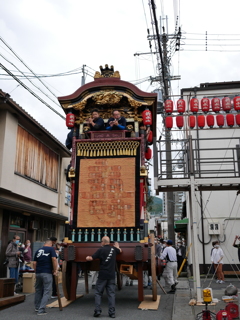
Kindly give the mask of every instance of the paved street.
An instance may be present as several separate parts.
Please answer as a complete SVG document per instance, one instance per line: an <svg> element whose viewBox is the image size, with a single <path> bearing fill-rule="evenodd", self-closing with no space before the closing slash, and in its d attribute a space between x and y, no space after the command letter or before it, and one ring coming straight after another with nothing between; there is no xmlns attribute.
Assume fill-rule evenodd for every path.
<svg viewBox="0 0 240 320"><path fill-rule="evenodd" d="M137 283L135 280L133 286L124 286L121 291L116 290L116 318L121 319L144 320L148 319L155 320L194 320L197 314L203 310L206 306L189 306L189 302L193 295L192 289L193 287L193 280L185 278L179 278L179 282L175 295L165 295L158 286L158 294L161 295L160 305L157 311L143 310L138 309L139 303L137 299ZM93 319L94 301L94 289L90 289L90 293L72 303L61 311L57 308L46 309L48 313L45 318L49 320L64 320L68 319L72 320L79 319ZM24 302L13 307L0 311L0 320L30 320L38 317L34 311L34 294L28 294ZM240 289L239 281L235 278L227 278L225 284L218 284L214 281L201 279L201 287L205 288L209 286L213 289L213 297L219 299L219 301L216 306L209 306L209 309L216 314L220 309L224 309L227 304L221 300L227 285L231 283ZM102 304L103 311L100 319L109 319L108 315L107 300L105 292ZM78 285L78 294L84 294L83 281L81 278ZM145 294L151 294L150 289L145 289ZM52 303L55 300L51 299Z"/></svg>
<svg viewBox="0 0 240 320"><path fill-rule="evenodd" d="M124 286L121 291L116 290L116 318L121 319L144 320L148 319L155 320L171 320L173 307L174 295L164 295L159 287L158 292L161 296L160 306L157 311L142 310L138 309L139 303L137 297L137 286L135 281L134 286ZM78 319L93 319L94 303L94 289L90 289L90 293L72 303L61 311L57 308L46 309L48 314L44 317L49 320L54 319L54 320L69 319L73 320ZM26 298L25 302L1 311L0 312L0 320L7 320L16 319L19 320L30 320L34 318L39 318L34 311L34 294L28 294ZM107 300L105 292L102 303L103 313L102 311L101 319L109 319L108 315ZM83 280L80 279L77 294L84 294L83 287ZM145 294L151 294L150 289L145 289ZM55 301L52 298L51 301Z"/></svg>

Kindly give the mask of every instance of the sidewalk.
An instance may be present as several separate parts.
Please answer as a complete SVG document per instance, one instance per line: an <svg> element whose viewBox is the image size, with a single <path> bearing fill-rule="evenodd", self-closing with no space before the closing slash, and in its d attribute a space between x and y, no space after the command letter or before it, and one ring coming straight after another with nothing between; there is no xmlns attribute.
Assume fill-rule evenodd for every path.
<svg viewBox="0 0 240 320"><path fill-rule="evenodd" d="M189 301L194 298L193 287L193 280L186 278L178 278L179 282L174 298L172 318L174 320L184 319L185 320L192 320L196 319L196 315L206 308L203 306L189 306ZM216 314L217 312L226 307L227 303L222 300L222 297L225 296L225 290L228 285L232 284L237 287L240 292L240 285L239 281L235 278L226 278L224 284L217 284L214 279L211 283L211 279L201 279L201 285L202 289L207 287L211 287L213 292L213 298L218 299L218 303L213 306L208 306L209 310ZM238 304L237 300L235 303ZM160 307L161 310L161 304Z"/></svg>

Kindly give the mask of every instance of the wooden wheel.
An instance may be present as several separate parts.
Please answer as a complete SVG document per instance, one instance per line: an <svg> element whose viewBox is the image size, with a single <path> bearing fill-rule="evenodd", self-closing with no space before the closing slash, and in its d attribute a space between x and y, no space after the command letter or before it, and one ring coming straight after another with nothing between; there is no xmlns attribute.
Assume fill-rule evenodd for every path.
<svg viewBox="0 0 240 320"><path fill-rule="evenodd" d="M70 289L69 285L70 281L69 277L67 273L67 261L63 261L62 264L62 285L63 293L66 299L69 300Z"/></svg>
<svg viewBox="0 0 240 320"><path fill-rule="evenodd" d="M64 295L67 300L76 300L76 293L78 276L77 273L77 263L75 262L63 261L62 266L62 286Z"/></svg>
<svg viewBox="0 0 240 320"><path fill-rule="evenodd" d="M117 279L117 284L118 290L121 290L123 285L123 281L122 280L123 276L119 271L119 266L120 265L116 264Z"/></svg>
<svg viewBox="0 0 240 320"><path fill-rule="evenodd" d="M155 251L154 234L150 234L150 241L152 245L151 248L151 266L152 284L152 300L155 301L157 300L157 285L156 268L156 264Z"/></svg>

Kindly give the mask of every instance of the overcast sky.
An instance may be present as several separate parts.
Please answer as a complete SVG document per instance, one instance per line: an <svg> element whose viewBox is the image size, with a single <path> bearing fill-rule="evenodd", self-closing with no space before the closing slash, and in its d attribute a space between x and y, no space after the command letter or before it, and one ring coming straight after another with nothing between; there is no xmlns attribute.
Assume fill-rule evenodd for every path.
<svg viewBox="0 0 240 320"><path fill-rule="evenodd" d="M0 36L12 49L36 74L47 75L63 73L79 68L83 65L87 65L86 69L94 74L95 70L99 70L99 66L107 64L112 65L120 72L122 80L137 82L137 80L156 75L156 56L146 55L134 57L135 52L149 52L149 44L147 40L147 28L152 29L148 0L94 0L90 1L80 0L0 0ZM239 52L220 52L219 50L240 50L239 20L240 4L239 0L218 1L214 0L175 0L156 1L157 17L168 15L168 33L174 34L177 16L183 33L181 49L180 53L175 53L172 60L171 75L181 75L181 81L172 82L173 94L179 94L181 88L198 86L201 82L232 81L240 80L239 73ZM14 100L63 143L68 131L63 120L21 87L16 81L6 77L1 69L0 87L3 91L8 92ZM44 82L57 97L71 94L81 86L81 73L76 75L42 78ZM28 71L6 46L0 40L0 63L16 74L16 66L23 72ZM62 109L46 97L28 81L21 78L21 80L64 116ZM151 92L159 85L151 86L149 80L138 86L143 90ZM36 85L57 102L56 98L36 79L32 79ZM208 33L208 51L198 51L205 49L205 31ZM86 82L93 81L91 77L87 75ZM151 43L155 52L154 42ZM193 47L189 44L198 44ZM11 65L6 59L15 65Z"/></svg>

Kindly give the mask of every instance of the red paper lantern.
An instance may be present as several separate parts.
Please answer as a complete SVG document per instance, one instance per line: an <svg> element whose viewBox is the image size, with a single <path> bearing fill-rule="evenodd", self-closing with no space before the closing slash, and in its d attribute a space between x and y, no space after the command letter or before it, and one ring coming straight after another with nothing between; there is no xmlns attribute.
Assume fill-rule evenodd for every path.
<svg viewBox="0 0 240 320"><path fill-rule="evenodd" d="M192 130L194 128L196 124L196 120L195 116L189 116L189 126Z"/></svg>
<svg viewBox="0 0 240 320"><path fill-rule="evenodd" d="M164 104L165 108L165 112L169 115L171 115L173 111L173 101L169 99L167 100L166 100Z"/></svg>
<svg viewBox="0 0 240 320"><path fill-rule="evenodd" d="M150 143L151 144L153 140L153 135L151 129L148 133L147 139L148 143Z"/></svg>
<svg viewBox="0 0 240 320"><path fill-rule="evenodd" d="M182 129L182 128L184 125L184 120L183 116L177 116L176 119L176 123L178 128L181 129Z"/></svg>
<svg viewBox="0 0 240 320"><path fill-rule="evenodd" d="M201 99L201 108L204 113L207 113L209 111L210 107L210 102L208 98L204 97L205 98Z"/></svg>
<svg viewBox="0 0 240 320"><path fill-rule="evenodd" d="M205 125L205 116L203 115L198 115L197 119L198 127L201 129L203 129Z"/></svg>
<svg viewBox="0 0 240 320"><path fill-rule="evenodd" d="M66 125L69 129L74 127L75 121L75 115L73 113L69 112L66 116Z"/></svg>
<svg viewBox="0 0 240 320"><path fill-rule="evenodd" d="M148 161L149 160L152 158L152 150L149 148L147 148L147 151L145 153L145 157Z"/></svg>
<svg viewBox="0 0 240 320"><path fill-rule="evenodd" d="M147 126L153 125L152 124L152 114L150 110L149 109L145 109L142 113L143 124Z"/></svg>
<svg viewBox="0 0 240 320"><path fill-rule="evenodd" d="M177 110L179 114L183 114L185 112L186 106L185 100L181 99L180 98L177 102Z"/></svg>
<svg viewBox="0 0 240 320"><path fill-rule="evenodd" d="M214 116L212 115L207 115L206 119L207 121L207 125L211 128L213 128L214 124Z"/></svg>
<svg viewBox="0 0 240 320"><path fill-rule="evenodd" d="M221 128L224 126L224 116L220 114L216 116L217 125Z"/></svg>
<svg viewBox="0 0 240 320"><path fill-rule="evenodd" d="M229 127L233 127L234 125L234 115L232 114L227 114L226 117L227 124Z"/></svg>
<svg viewBox="0 0 240 320"><path fill-rule="evenodd" d="M222 106L223 110L227 113L229 113L229 112L231 109L231 99L227 96L225 96L222 100Z"/></svg>
<svg viewBox="0 0 240 320"><path fill-rule="evenodd" d="M212 110L216 113L218 113L219 112L221 107L220 106L220 99L215 97L216 98L213 98L211 102Z"/></svg>
<svg viewBox="0 0 240 320"><path fill-rule="evenodd" d="M165 120L165 124L167 129L171 130L173 126L173 118L169 116L170 117L166 117Z"/></svg>
<svg viewBox="0 0 240 320"><path fill-rule="evenodd" d="M190 108L194 115L195 114L198 112L199 106L199 102L197 98L192 98L190 101Z"/></svg>
<svg viewBox="0 0 240 320"><path fill-rule="evenodd" d="M238 113L240 110L240 96L236 96L233 98L233 102L234 108Z"/></svg>
<svg viewBox="0 0 240 320"><path fill-rule="evenodd" d="M240 126L240 114L236 114L235 116L236 122L237 125Z"/></svg>

